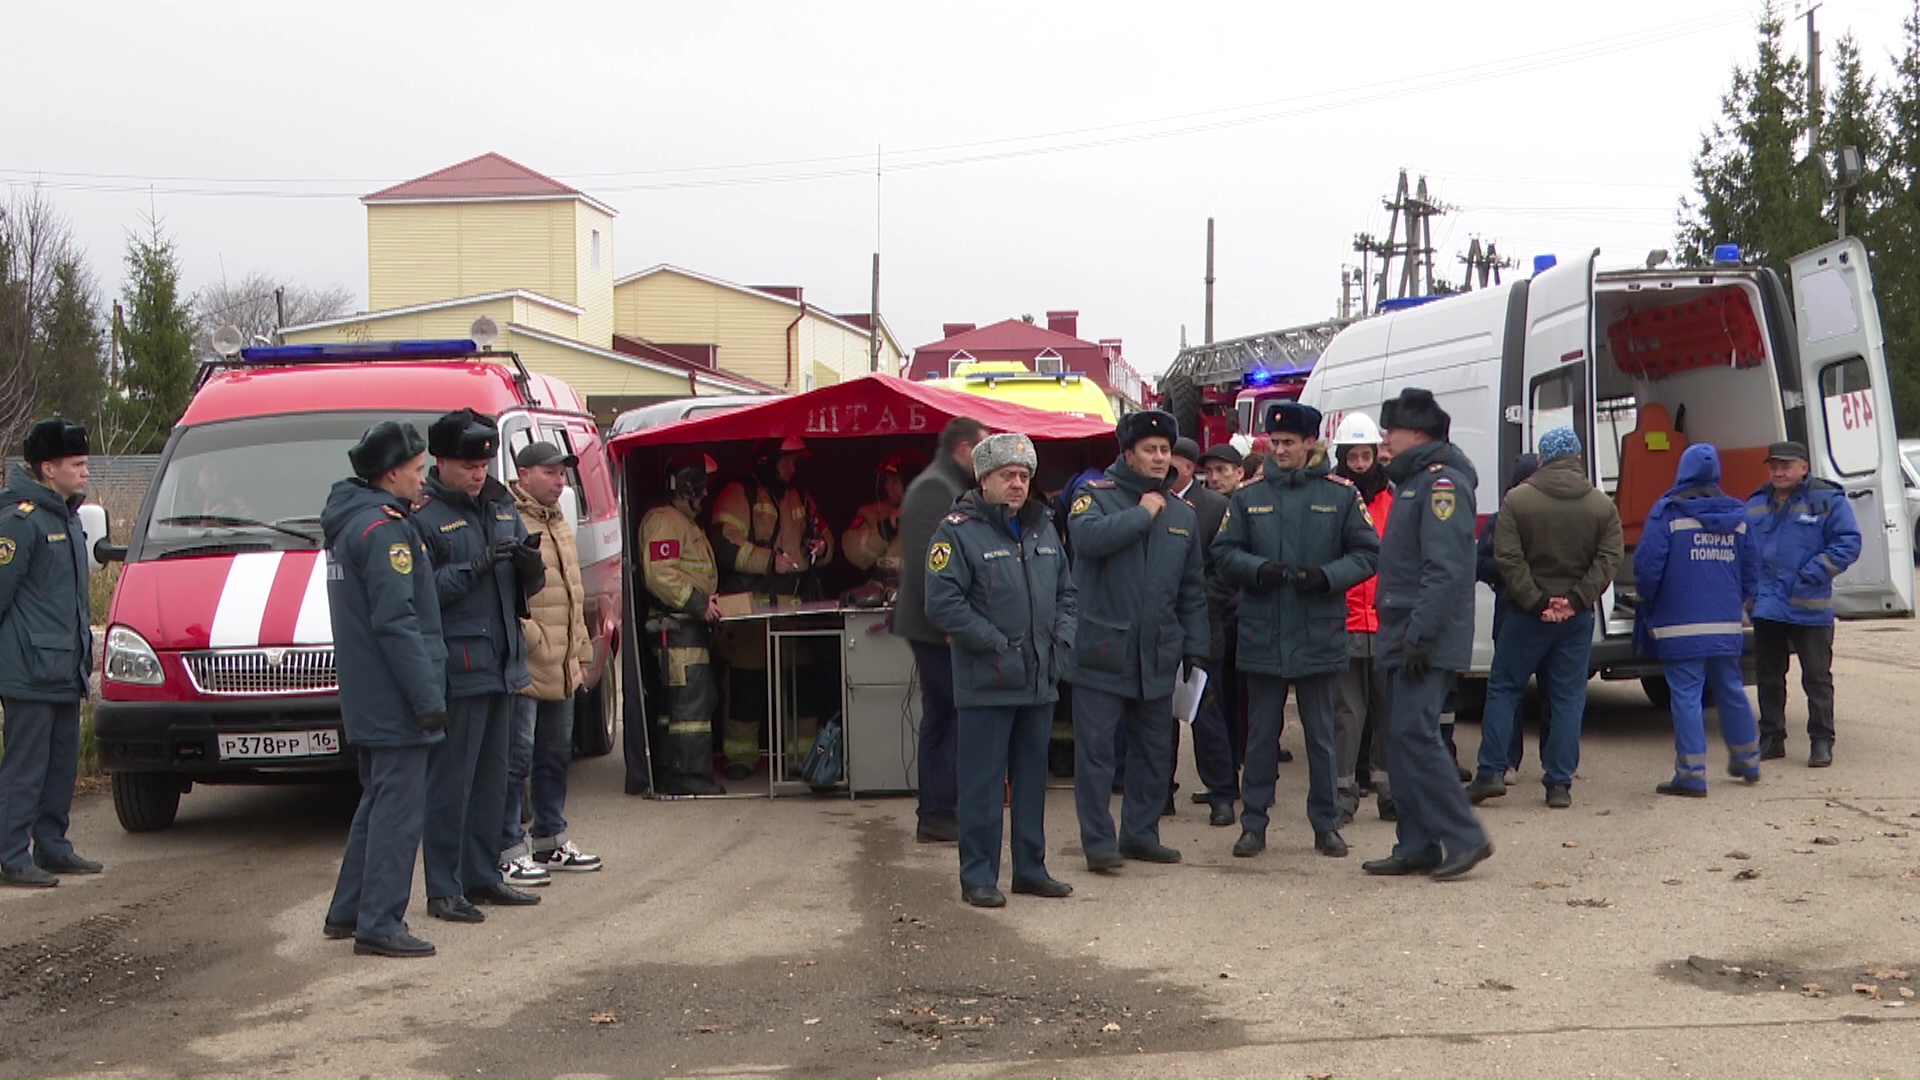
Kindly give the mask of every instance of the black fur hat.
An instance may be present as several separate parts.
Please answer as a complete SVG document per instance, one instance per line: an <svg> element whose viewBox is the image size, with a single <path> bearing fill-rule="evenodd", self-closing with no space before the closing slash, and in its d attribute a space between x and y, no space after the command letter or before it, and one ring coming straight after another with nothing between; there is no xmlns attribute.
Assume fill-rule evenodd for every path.
<svg viewBox="0 0 1920 1080"><path fill-rule="evenodd" d="M457 461L492 460L499 445L497 423L493 417L466 408L445 415L431 424L427 436L428 447L436 458Z"/></svg>
<svg viewBox="0 0 1920 1080"><path fill-rule="evenodd" d="M1161 410L1146 410L1129 413L1121 417L1116 428L1117 439L1122 450L1130 449L1141 440L1153 436L1165 437L1171 445L1179 439L1178 421L1171 414Z"/></svg>
<svg viewBox="0 0 1920 1080"><path fill-rule="evenodd" d="M1447 440L1450 430L1450 416L1437 404L1431 391L1417 388L1404 388L1397 397L1389 399L1382 405L1380 423L1382 430L1398 428L1424 432L1437 440Z"/></svg>
<svg viewBox="0 0 1920 1080"><path fill-rule="evenodd" d="M376 480L425 452L428 444L411 422L382 421L368 428L358 442L348 450L349 460L356 476L364 480Z"/></svg>
<svg viewBox="0 0 1920 1080"><path fill-rule="evenodd" d="M32 426L24 439L23 456L28 463L35 464L67 457L86 456L90 454L87 428L55 416L39 421Z"/></svg>
<svg viewBox="0 0 1920 1080"><path fill-rule="evenodd" d="M1319 439L1323 417L1319 409L1288 400L1276 406L1269 415L1267 425L1267 434L1293 434L1310 441Z"/></svg>

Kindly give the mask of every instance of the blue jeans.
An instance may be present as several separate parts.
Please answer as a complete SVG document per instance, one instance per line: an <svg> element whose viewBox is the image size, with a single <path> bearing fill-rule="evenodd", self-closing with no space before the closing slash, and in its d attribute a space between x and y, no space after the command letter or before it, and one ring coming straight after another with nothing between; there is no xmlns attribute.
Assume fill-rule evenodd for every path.
<svg viewBox="0 0 1920 1080"><path fill-rule="evenodd" d="M919 820L953 820L956 815L957 788L956 763L956 713L952 685L951 651L948 646L909 641L920 677L922 709L918 748L917 788Z"/></svg>
<svg viewBox="0 0 1920 1080"><path fill-rule="evenodd" d="M1073 690L1075 749L1075 794L1083 851L1088 856L1159 843L1159 821L1170 790L1172 766L1171 696L1137 700L1078 685ZM1111 805L1115 768L1115 728L1123 725L1127 728L1127 757L1120 826L1117 838Z"/></svg>
<svg viewBox="0 0 1920 1080"><path fill-rule="evenodd" d="M40 702L10 697L4 700L4 748L0 752L0 866L13 873L23 870L30 864L29 843L42 861L61 861L73 857L74 850L66 835L77 770L79 740L80 702Z"/></svg>
<svg viewBox="0 0 1920 1080"><path fill-rule="evenodd" d="M505 801L500 848L502 862L529 854L528 835L521 827L521 782L531 779L532 833L533 847L544 851L565 843L567 824L563 814L567 791L567 775L571 760L574 713L572 699L549 701L515 694L509 729Z"/></svg>
<svg viewBox="0 0 1920 1080"><path fill-rule="evenodd" d="M1002 848L1003 802L1011 802L1013 882L1033 883L1049 878L1044 862L1044 820L1048 745L1051 733L1053 704L1040 705L962 708L958 710L957 763L960 792L958 804L960 881L963 889L998 885Z"/></svg>
<svg viewBox="0 0 1920 1080"><path fill-rule="evenodd" d="M1579 761L1580 739L1595 616L1590 609L1556 625L1518 611L1507 611L1496 645L1483 715L1478 770L1480 777L1502 778L1508 766L1508 750L1527 683L1536 673L1540 676L1550 720L1541 755L1544 785L1570 787Z"/></svg>
<svg viewBox="0 0 1920 1080"><path fill-rule="evenodd" d="M1759 773L1759 736L1755 714L1745 692L1739 655L1664 661L1665 674L1671 691L1671 714L1674 727L1676 750L1674 784L1694 790L1707 789L1706 742L1702 691L1710 684L1722 734L1730 754L1730 770L1743 775Z"/></svg>
<svg viewBox="0 0 1920 1080"><path fill-rule="evenodd" d="M350 828L348 842L325 921L355 927L356 937L364 940L388 937L407 930L404 917L412 891L414 863L422 841L430 747L422 746L394 748L357 748L358 768L362 794Z"/></svg>
<svg viewBox="0 0 1920 1080"><path fill-rule="evenodd" d="M502 803L506 797L507 730L513 695L500 693L451 698L448 702L448 719L445 740L430 747L423 857L428 897L450 897L501 884L498 860Z"/></svg>

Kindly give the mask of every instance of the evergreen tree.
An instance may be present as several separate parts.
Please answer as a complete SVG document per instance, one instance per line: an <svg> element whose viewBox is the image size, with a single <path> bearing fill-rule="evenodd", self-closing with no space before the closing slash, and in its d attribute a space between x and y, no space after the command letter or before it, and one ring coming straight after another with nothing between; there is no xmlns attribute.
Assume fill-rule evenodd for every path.
<svg viewBox="0 0 1920 1080"><path fill-rule="evenodd" d="M1912 268L1920 267L1920 6L1903 22L1902 49L1895 57L1895 71L1882 100L1887 126L1882 173L1883 198L1872 216L1870 237L1885 344L1892 376L1898 424L1903 431L1920 427L1920 284L1913 280Z"/></svg>
<svg viewBox="0 0 1920 1080"><path fill-rule="evenodd" d="M99 428L106 390L102 334L98 305L91 277L77 257L68 253L57 262L53 271L53 288L39 322L39 339L36 344L41 413L57 412L94 430Z"/></svg>
<svg viewBox="0 0 1920 1080"><path fill-rule="evenodd" d="M1770 0L1761 14L1755 64L1750 68L1736 67L1721 103L1722 115L1704 135L1692 167L1697 191L1681 200L1676 244L1682 264L1706 265L1717 243L1741 243L1746 260L1785 272L1787 258L1820 242L1823 188L1816 165L1796 151L1806 120L1806 74L1801 61L1782 46L1783 21L1776 3Z"/></svg>
<svg viewBox="0 0 1920 1080"><path fill-rule="evenodd" d="M190 399L197 366L193 350L194 320L189 306L181 295L179 261L173 240L164 234L157 218L147 217L145 233L130 233L126 252L125 323L121 336L124 370L113 404L112 452L158 452Z"/></svg>

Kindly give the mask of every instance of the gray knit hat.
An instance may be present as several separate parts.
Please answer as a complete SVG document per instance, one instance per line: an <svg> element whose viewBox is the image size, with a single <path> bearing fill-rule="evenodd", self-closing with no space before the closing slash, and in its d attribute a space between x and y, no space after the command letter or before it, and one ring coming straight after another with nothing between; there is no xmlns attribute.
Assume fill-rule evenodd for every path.
<svg viewBox="0 0 1920 1080"><path fill-rule="evenodd" d="M1030 471L1037 470L1037 454L1033 443L1026 435L1017 433L1002 433L989 436L973 447L972 458L977 479L983 479L996 470L1011 465L1025 465Z"/></svg>

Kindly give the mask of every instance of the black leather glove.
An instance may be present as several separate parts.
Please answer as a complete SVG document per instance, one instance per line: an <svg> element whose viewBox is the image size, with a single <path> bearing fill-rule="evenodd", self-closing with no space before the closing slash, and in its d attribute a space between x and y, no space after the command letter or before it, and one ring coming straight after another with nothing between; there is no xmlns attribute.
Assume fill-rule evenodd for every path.
<svg viewBox="0 0 1920 1080"><path fill-rule="evenodd" d="M1183 680L1191 680L1194 671L1206 672L1208 662L1206 658L1198 655L1188 655L1183 657L1181 673Z"/></svg>
<svg viewBox="0 0 1920 1080"><path fill-rule="evenodd" d="M425 733L435 733L445 731L448 715L446 709L438 709L419 718L420 729Z"/></svg>
<svg viewBox="0 0 1920 1080"><path fill-rule="evenodd" d="M1259 587L1269 590L1278 589L1292 584L1292 570L1280 562L1269 561L1263 563L1257 571L1256 580Z"/></svg>
<svg viewBox="0 0 1920 1080"><path fill-rule="evenodd" d="M524 543L517 543L512 546L511 559L518 574L523 578L530 578L540 573L543 568L543 561L539 549Z"/></svg>
<svg viewBox="0 0 1920 1080"><path fill-rule="evenodd" d="M1331 591L1330 579L1322 568L1315 566L1294 568L1292 574L1294 587L1303 594L1324 594Z"/></svg>
<svg viewBox="0 0 1920 1080"><path fill-rule="evenodd" d="M513 559L519 546L515 540L508 538L495 541L490 547L469 563L470 570L476 574L487 572L500 562Z"/></svg>
<svg viewBox="0 0 1920 1080"><path fill-rule="evenodd" d="M1413 683L1424 679L1432 672L1431 647L1409 643L1403 647L1400 677L1403 682Z"/></svg>

